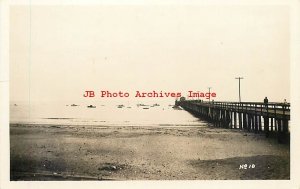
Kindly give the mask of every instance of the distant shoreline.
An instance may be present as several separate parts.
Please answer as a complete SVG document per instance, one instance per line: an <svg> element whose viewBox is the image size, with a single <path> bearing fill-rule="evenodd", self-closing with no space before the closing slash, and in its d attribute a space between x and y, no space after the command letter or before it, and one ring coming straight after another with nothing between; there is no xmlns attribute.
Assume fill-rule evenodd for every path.
<svg viewBox="0 0 300 189"><path fill-rule="evenodd" d="M142 125L133 125L109 124L85 124L87 125L81 124L64 124L56 123L58 124L50 123L33 123L15 122L11 122L9 125L13 127L57 127L58 126L62 128L74 127L78 127L85 128L85 127L90 128L94 127L95 128L108 128L113 127L111 128L116 128L120 127L121 128L126 127L131 128L129 127L136 128L182 128L201 128L211 126L209 123L203 124L196 124L192 125L186 124L162 124Z"/></svg>

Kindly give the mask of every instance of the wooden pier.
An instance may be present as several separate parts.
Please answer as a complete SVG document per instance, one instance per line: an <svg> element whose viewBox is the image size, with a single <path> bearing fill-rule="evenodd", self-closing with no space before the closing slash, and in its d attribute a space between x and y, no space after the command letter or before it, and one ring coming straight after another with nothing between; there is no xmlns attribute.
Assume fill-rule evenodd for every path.
<svg viewBox="0 0 300 189"><path fill-rule="evenodd" d="M278 142L283 143L289 143L289 136L290 105L289 103L271 103L249 102L220 102L193 100L183 100L181 101L176 101L176 105L181 107L194 115L214 124L214 126L219 127L233 129L239 129L251 132L260 133L265 133L266 137L272 136L276 136L278 138Z"/></svg>

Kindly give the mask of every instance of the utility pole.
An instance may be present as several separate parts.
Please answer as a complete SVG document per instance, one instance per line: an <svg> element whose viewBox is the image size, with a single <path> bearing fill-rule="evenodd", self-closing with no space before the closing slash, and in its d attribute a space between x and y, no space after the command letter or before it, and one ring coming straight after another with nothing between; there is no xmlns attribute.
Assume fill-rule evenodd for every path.
<svg viewBox="0 0 300 189"><path fill-rule="evenodd" d="M239 81L239 103L241 103L241 99L240 86L240 80L245 78L241 77L237 77L234 79L238 79Z"/></svg>
<svg viewBox="0 0 300 189"><path fill-rule="evenodd" d="M209 96L210 94L210 89L213 87L208 87L209 91ZM210 102L210 95L209 97L209 104Z"/></svg>

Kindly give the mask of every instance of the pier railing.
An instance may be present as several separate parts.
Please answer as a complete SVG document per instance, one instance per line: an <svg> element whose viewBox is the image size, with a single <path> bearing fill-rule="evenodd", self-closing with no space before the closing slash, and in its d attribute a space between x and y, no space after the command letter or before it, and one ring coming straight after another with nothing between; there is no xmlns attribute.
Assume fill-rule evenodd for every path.
<svg viewBox="0 0 300 189"><path fill-rule="evenodd" d="M267 137L271 135L277 135L279 142L289 142L289 131L290 109L290 103L280 103L272 102L268 103L254 102L227 102L213 101L187 100L183 101L176 101L176 105L181 106L181 107L197 116L202 118L212 123L216 126L220 127L246 130L255 132L256 133L260 133L264 132Z"/></svg>

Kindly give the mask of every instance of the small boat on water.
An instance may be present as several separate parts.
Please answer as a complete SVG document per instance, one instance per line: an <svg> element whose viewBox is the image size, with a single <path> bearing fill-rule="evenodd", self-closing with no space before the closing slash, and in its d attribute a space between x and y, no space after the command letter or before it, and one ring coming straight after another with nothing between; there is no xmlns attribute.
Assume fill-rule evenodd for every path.
<svg viewBox="0 0 300 189"><path fill-rule="evenodd" d="M74 107L74 106L78 106L80 105L72 104L70 105Z"/></svg>
<svg viewBox="0 0 300 189"><path fill-rule="evenodd" d="M118 105L117 108L123 108L125 106L123 105Z"/></svg>
<svg viewBox="0 0 300 189"><path fill-rule="evenodd" d="M148 106L144 104L139 103L141 104L137 104L138 108L140 106Z"/></svg>
<svg viewBox="0 0 300 189"><path fill-rule="evenodd" d="M149 107L145 107L142 109L149 109Z"/></svg>
<svg viewBox="0 0 300 189"><path fill-rule="evenodd" d="M183 109L179 106L175 105L172 107L174 110L181 110Z"/></svg>
<svg viewBox="0 0 300 189"><path fill-rule="evenodd" d="M96 108L96 106L90 105L88 106L86 107L88 108Z"/></svg>
<svg viewBox="0 0 300 189"><path fill-rule="evenodd" d="M160 106L160 105L156 103L154 104L152 105L154 106Z"/></svg>

